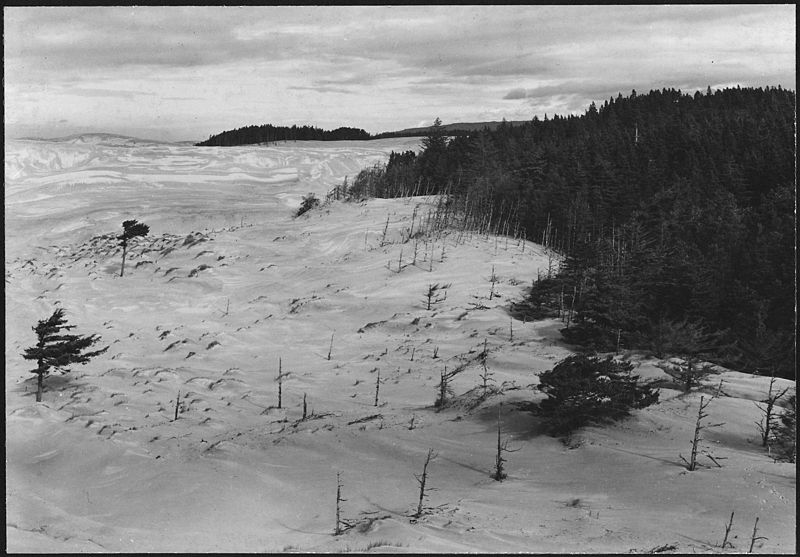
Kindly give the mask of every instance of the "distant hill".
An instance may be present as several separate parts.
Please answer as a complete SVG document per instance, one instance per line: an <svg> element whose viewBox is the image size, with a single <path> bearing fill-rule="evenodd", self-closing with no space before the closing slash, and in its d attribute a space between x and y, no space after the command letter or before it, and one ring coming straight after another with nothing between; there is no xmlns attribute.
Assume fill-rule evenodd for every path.
<svg viewBox="0 0 800 557"><path fill-rule="evenodd" d="M473 122L444 124L440 127L450 135L465 135L471 132L480 131L487 128L492 131L496 129L504 123L503 121L491 121L487 122ZM373 137L377 138L397 137L410 136L423 136L428 134L433 126L408 128L402 130L380 133ZM505 121L505 125L511 125L516 126L529 123L529 121Z"/></svg>
<svg viewBox="0 0 800 557"><path fill-rule="evenodd" d="M20 138L20 140L29 141L43 141L63 143L84 144L111 145L130 145L157 144L169 144L169 142L157 140L141 138L110 133L95 132L89 133L80 133L67 136L51 138L31 137Z"/></svg>
<svg viewBox="0 0 800 557"><path fill-rule="evenodd" d="M264 143L288 140L299 141L312 140L330 141L345 140L364 140L400 137L426 136L434 126L409 128L372 135L362 129L357 128L341 127L334 130L325 130L311 126L274 126L270 124L256 126L250 126L221 132L210 136L208 140L196 143L197 146L229 146ZM456 136L465 135L486 129L494 130L500 127L504 122L500 121L454 123L441 125L447 135ZM528 121L505 121L506 125L517 126L529 123Z"/></svg>
<svg viewBox="0 0 800 557"><path fill-rule="evenodd" d="M232 130L224 131L218 134L210 136L208 140L196 143L197 146L231 146L264 143L287 140L298 141L314 140L323 141L350 140L368 140L373 138L369 133L362 129L342 127L330 131L312 126L274 126L270 124L256 126L249 126Z"/></svg>

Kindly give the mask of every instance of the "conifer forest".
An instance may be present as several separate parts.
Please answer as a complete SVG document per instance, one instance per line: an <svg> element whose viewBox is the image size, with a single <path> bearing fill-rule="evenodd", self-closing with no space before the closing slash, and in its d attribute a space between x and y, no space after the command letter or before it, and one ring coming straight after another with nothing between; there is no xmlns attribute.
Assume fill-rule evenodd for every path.
<svg viewBox="0 0 800 557"><path fill-rule="evenodd" d="M449 139L437 124L423 141L423 152L392 153L387 164L364 170L349 188L385 198L411 193L448 193L453 203L472 215L478 224L499 233L513 232L553 248L566 257L558 272L535 278L528 297L515 308L533 318L566 314L565 340L590 350L643 349L705 357L753 373L794 377L794 318L795 92L780 88L735 88L686 94L672 88L607 99L599 108L593 102L582 116L536 118L522 125L507 125Z"/></svg>

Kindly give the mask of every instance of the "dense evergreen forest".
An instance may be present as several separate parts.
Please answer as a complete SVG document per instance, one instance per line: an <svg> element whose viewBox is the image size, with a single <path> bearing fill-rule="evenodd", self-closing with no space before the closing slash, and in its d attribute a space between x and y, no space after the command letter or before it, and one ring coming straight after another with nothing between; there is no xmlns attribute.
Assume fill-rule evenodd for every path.
<svg viewBox="0 0 800 557"><path fill-rule="evenodd" d="M482 215L473 221L500 233L515 233L544 244L565 256L558 274L536 278L527 299L513 309L530 317L563 316L565 340L590 350L645 349L657 353L709 359L747 372L795 377L795 92L779 88L734 88L689 94L671 88L612 98L578 116L537 119L522 125L508 125L451 138L438 126L424 139L422 152L393 153L386 165L363 170L349 187L350 193L389 196L417 193L445 193L462 210Z"/></svg>
<svg viewBox="0 0 800 557"><path fill-rule="evenodd" d="M296 141L315 140L326 141L349 140L365 140L372 139L371 135L362 129L342 127L330 131L311 126L294 126L289 127L268 125L250 126L222 132L218 134L210 136L208 140L196 144L196 146L231 146L264 143L288 140Z"/></svg>

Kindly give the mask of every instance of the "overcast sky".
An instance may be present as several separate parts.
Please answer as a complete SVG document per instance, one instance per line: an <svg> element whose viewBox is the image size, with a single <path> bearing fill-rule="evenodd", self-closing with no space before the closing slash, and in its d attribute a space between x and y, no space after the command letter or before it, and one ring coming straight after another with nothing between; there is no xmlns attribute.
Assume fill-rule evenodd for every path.
<svg viewBox="0 0 800 557"><path fill-rule="evenodd" d="M600 103L611 96L671 87L690 92L726 86L778 86L795 90L796 9L794 5L601 6L450 6L430 7L178 7L4 8L4 68L6 137L54 137L93 131L169 140L200 140L220 131L253 124L311 124L328 129L343 126L361 127L372 133L430 124L437 115L445 122L531 119L534 115L582 113L591 101Z"/></svg>

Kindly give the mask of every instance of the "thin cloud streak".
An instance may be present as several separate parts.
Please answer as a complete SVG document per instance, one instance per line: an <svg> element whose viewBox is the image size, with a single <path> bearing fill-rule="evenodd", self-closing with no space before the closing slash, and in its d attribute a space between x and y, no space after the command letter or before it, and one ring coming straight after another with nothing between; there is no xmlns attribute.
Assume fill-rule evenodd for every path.
<svg viewBox="0 0 800 557"><path fill-rule="evenodd" d="M4 8L6 135L34 129L47 136L49 126L98 126L97 130L118 132L151 126L154 135L173 140L198 139L225 129L258 123L352 126L375 132L414 126L420 121L474 121L488 116L524 120L546 112L574 113L616 94L666 87L704 89L709 85L736 83L745 86L779 85L795 89L795 6L782 5L693 6L366 6Z"/></svg>

